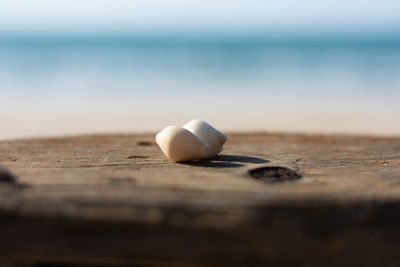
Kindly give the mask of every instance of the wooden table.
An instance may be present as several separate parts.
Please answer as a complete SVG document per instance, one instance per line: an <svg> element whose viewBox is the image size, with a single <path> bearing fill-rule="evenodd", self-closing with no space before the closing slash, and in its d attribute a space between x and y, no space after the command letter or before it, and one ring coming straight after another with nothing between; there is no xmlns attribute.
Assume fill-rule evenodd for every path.
<svg viewBox="0 0 400 267"><path fill-rule="evenodd" d="M281 265L320 266L354 265L373 266L400 266L400 138L270 134L228 134L229 139L221 155L209 160L178 164L169 162L155 144L153 135L120 135L86 136L8 141L0 142L0 163L6 170L0 171L0 263L61 264L101 264L105 265L130 264L141 266L271 266Z"/></svg>

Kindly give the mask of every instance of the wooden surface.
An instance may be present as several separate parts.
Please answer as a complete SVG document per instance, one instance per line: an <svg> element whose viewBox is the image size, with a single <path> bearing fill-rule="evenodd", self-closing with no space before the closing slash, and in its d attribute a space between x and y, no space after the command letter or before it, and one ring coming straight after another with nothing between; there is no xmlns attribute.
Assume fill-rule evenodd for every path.
<svg viewBox="0 0 400 267"><path fill-rule="evenodd" d="M316 136L273 134L230 134L228 142L220 156L209 160L179 164L169 162L154 142L152 135L126 135L94 136L8 141L0 142L0 165L4 167L0 174L0 263L9 263L118 264L133 264L139 266L263 266L270 264L312 266L362 265L367 266L400 266L400 139L344 136Z"/></svg>

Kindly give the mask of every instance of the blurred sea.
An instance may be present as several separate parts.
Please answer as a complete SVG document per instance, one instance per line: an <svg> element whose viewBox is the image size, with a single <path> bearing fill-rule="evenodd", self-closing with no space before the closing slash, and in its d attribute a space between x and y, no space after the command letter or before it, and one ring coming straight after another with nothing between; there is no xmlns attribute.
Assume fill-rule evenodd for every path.
<svg viewBox="0 0 400 267"><path fill-rule="evenodd" d="M218 113L214 118L227 129L238 130L270 130L320 131L400 134L399 120L393 121L400 113L392 114L400 111L400 37L359 36L334 37L234 36L139 36L121 35L99 36L0 36L0 106L0 122L9 126L11 130L2 137L22 136L23 128L11 124L23 123L23 118L27 113L29 121L40 121L44 124L71 119L71 125L80 118L101 123L102 112L111 114L109 120L120 122L112 126L85 128L85 132L108 131L151 131L159 128L169 121L182 121L193 116L212 118L213 114ZM391 119L376 126L383 131L369 130L375 124L366 124L357 130L357 126L350 120L341 127L340 118L360 119L364 110L371 120L380 120L381 116ZM267 121L260 122L260 118L275 117L289 118L297 113L305 122L296 126L287 120L287 127L275 126ZM130 127L122 127L128 120L127 114L141 114ZM25 134L40 135L51 131L52 127L42 127L43 131L26 130ZM330 122L337 126L324 128L317 125L322 121ZM58 127L54 133L70 133L66 129ZM315 119L315 114L326 114L325 118ZM150 123L161 116L165 119ZM75 125L86 125L83 120Z"/></svg>

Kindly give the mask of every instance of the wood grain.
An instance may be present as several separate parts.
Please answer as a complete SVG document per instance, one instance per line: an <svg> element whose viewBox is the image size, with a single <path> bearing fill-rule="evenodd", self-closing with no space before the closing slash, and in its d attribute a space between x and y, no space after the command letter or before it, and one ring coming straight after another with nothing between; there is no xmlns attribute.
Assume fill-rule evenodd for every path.
<svg viewBox="0 0 400 267"><path fill-rule="evenodd" d="M399 266L400 212L400 138L343 136L270 134L256 133L252 134L230 134L228 142L220 156L207 160L178 164L169 162L154 143L153 135L108 135L34 139L0 142L0 165L9 171L0 171L0 262L4 263L79 264L135 264L139 266L261 266L268 265L335 266L340 265ZM262 179L251 174L255 169L271 167L258 172ZM302 176L297 179L289 179L292 172Z"/></svg>

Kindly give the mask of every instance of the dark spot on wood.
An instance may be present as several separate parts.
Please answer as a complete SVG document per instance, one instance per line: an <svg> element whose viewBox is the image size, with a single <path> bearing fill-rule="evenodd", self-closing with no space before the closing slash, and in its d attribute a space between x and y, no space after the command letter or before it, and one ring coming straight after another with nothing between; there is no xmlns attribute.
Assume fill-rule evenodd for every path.
<svg viewBox="0 0 400 267"><path fill-rule="evenodd" d="M135 182L135 179L134 178L126 177L113 177L109 178L109 180L111 183L131 183Z"/></svg>
<svg viewBox="0 0 400 267"><path fill-rule="evenodd" d="M7 158L0 159L2 161L8 161L11 162L9 161L14 162L18 160L16 158L6 157Z"/></svg>
<svg viewBox="0 0 400 267"><path fill-rule="evenodd" d="M143 159L147 158L147 156L133 155L126 158L129 159Z"/></svg>
<svg viewBox="0 0 400 267"><path fill-rule="evenodd" d="M141 141L137 142L137 145L142 146L151 146L152 144L152 142L146 141Z"/></svg>
<svg viewBox="0 0 400 267"><path fill-rule="evenodd" d="M263 168L258 168L250 170L249 172L250 176L265 183L282 183L290 181L293 181L302 178L302 176L296 172L287 168L281 167L261 167Z"/></svg>
<svg viewBox="0 0 400 267"><path fill-rule="evenodd" d="M24 189L28 187L29 187L29 185L20 183L18 182L16 177L11 173L7 170L3 168L0 168L0 184L7 184L17 189Z"/></svg>
<svg viewBox="0 0 400 267"><path fill-rule="evenodd" d="M8 171L2 168L0 168L0 183L9 183L14 184L16 183L16 179L15 176L14 176Z"/></svg>

